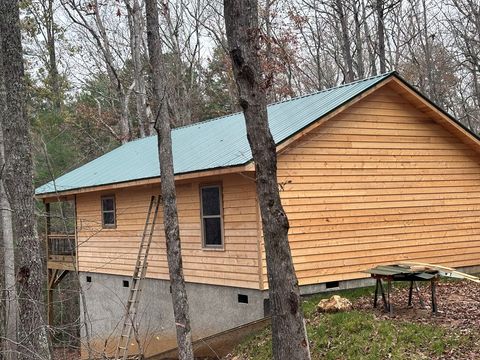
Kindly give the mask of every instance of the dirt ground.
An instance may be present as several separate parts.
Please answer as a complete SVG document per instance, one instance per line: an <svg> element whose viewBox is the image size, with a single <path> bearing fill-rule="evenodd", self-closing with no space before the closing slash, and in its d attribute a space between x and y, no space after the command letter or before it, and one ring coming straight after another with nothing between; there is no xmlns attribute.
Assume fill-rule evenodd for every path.
<svg viewBox="0 0 480 360"><path fill-rule="evenodd" d="M446 281L437 283L437 314L431 314L431 293L430 286L421 286L419 292L424 304L424 308L420 305L419 297L414 288L413 295L413 307L408 309L408 287L401 287L393 290L391 298L394 310L393 318L402 321L411 321L420 323L440 325L462 337L461 345L454 348L449 354L445 354L435 360L475 360L480 359L480 284L468 281ZM372 305L373 299L368 297L363 297L354 302L354 308L373 312L378 319L393 319L383 309L383 304L380 297L377 309L373 309Z"/></svg>

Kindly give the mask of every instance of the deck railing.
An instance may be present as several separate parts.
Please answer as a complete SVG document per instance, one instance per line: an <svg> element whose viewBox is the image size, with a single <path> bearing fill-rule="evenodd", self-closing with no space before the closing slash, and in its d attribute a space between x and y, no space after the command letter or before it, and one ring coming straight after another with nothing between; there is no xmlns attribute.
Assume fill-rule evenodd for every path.
<svg viewBox="0 0 480 360"><path fill-rule="evenodd" d="M75 235L73 234L50 234L47 236L48 252L49 256L55 255L70 256L75 256L76 252Z"/></svg>

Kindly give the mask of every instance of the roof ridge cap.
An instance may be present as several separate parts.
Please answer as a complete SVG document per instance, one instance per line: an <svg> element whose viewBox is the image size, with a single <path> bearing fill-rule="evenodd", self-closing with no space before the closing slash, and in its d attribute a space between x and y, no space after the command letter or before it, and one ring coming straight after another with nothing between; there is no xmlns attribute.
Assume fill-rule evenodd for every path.
<svg viewBox="0 0 480 360"><path fill-rule="evenodd" d="M334 90L348 86L354 85L362 82L371 80L377 78L385 78L393 74L396 74L396 71L391 71L376 75L361 79L358 79L352 82L343 84L329 88L320 90L290 98L267 104L267 108L271 106L283 103L288 102L307 97L316 95L320 93L328 92ZM223 119L237 115L243 113L242 111L238 111L232 113L200 121L185 125L172 129L172 131L178 130L206 123Z"/></svg>
<svg viewBox="0 0 480 360"><path fill-rule="evenodd" d="M332 87L320 90L306 94L297 96L292 98L279 101L269 104L267 105L269 106L278 104L295 100L327 92L345 87L357 84L362 82L371 80L377 78L386 78L391 75L396 74L395 70L376 75L361 79L358 79L354 81L347 83L342 84Z"/></svg>

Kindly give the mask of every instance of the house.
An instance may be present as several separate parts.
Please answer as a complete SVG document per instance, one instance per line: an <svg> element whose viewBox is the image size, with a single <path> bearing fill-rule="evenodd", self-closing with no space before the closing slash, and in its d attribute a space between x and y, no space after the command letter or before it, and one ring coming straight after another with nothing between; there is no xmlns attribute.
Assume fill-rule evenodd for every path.
<svg viewBox="0 0 480 360"><path fill-rule="evenodd" d="M366 284L368 276L362 271L375 265L410 260L441 264L472 270L480 264L480 157L480 139L416 91L397 74L393 72L270 105L268 111L271 130L277 144L279 181L282 200L290 221L289 238L298 279L303 294ZM195 337L204 336L261 318L268 310L268 286L261 224L254 183L255 176L242 113L239 113L175 129L172 135L184 269ZM160 192L156 137L150 137L130 142L38 188L35 194L48 205L58 201L73 201L76 209L75 235L48 233L50 286L55 286L65 271L78 270L83 288L90 333L93 345L101 350L108 338L112 347L123 315L128 289L151 196ZM148 355L176 344L163 230L160 219L154 236L140 313L140 334ZM65 252L68 244L77 251Z"/></svg>

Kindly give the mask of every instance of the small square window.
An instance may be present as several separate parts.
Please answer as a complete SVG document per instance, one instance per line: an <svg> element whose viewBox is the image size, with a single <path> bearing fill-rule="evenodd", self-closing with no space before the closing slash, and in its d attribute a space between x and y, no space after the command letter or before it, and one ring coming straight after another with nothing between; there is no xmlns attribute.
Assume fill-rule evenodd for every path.
<svg viewBox="0 0 480 360"><path fill-rule="evenodd" d="M86 281L87 283L91 283L92 281L92 280L91 276L86 276Z"/></svg>
<svg viewBox="0 0 480 360"><path fill-rule="evenodd" d="M124 287L128 288L129 286L129 281L127 280L123 280L123 287Z"/></svg>
<svg viewBox="0 0 480 360"><path fill-rule="evenodd" d="M102 214L102 226L105 228L114 228L116 225L116 212L115 197L113 196L106 196L101 198Z"/></svg>
<svg viewBox="0 0 480 360"><path fill-rule="evenodd" d="M223 246L223 221L222 200L221 187L217 185L213 185L209 186L200 187L202 237L203 247L209 247L218 248Z"/></svg>

